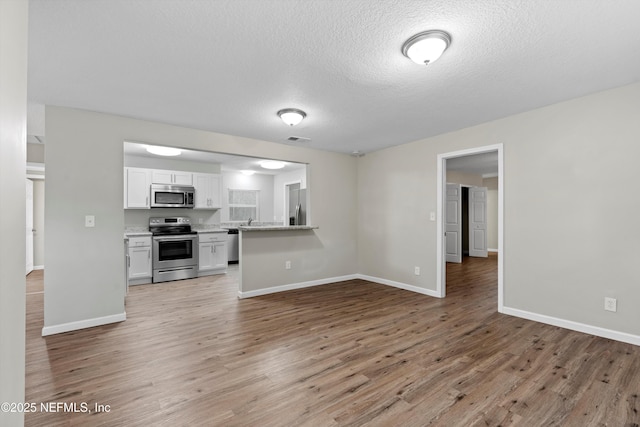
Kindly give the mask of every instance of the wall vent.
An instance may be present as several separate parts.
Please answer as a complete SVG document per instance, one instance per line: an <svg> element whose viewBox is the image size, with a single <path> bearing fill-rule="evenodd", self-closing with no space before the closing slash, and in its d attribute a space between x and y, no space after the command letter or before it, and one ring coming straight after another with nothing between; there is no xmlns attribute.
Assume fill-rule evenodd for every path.
<svg viewBox="0 0 640 427"><path fill-rule="evenodd" d="M311 140L310 138L294 136L291 136L287 138L287 141L291 142L295 142L302 143L310 142Z"/></svg>

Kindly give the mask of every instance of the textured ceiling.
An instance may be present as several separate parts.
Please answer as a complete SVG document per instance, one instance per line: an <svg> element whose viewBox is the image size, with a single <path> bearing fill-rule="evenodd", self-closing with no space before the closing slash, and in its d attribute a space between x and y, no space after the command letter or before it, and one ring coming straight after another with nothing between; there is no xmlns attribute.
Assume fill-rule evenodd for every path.
<svg viewBox="0 0 640 427"><path fill-rule="evenodd" d="M284 143L292 135L312 138L305 146L340 152L370 151L428 137L640 80L640 0L478 0L210 0L30 0L29 45L29 100L32 105L48 104L80 108ZM452 44L439 61L427 67L416 65L401 54L402 43L414 34L429 29L442 29L452 34ZM302 124L290 129L275 116L279 108L298 107L309 114Z"/></svg>

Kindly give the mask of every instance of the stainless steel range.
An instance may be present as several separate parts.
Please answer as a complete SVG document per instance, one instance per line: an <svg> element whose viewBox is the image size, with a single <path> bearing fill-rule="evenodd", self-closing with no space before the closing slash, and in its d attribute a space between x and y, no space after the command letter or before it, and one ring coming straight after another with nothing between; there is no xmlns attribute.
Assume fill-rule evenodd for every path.
<svg viewBox="0 0 640 427"><path fill-rule="evenodd" d="M152 234L153 272L153 283L197 277L198 263L198 249L197 232L191 230L191 219L187 217L174 217L162 218L154 217L149 220L149 230Z"/></svg>

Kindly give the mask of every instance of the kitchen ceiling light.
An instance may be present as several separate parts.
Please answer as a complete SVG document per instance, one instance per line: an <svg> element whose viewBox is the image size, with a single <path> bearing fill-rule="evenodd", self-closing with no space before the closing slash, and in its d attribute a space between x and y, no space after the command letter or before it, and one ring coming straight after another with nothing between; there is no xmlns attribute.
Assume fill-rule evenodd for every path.
<svg viewBox="0 0 640 427"><path fill-rule="evenodd" d="M156 155L165 156L176 156L181 154L181 150L176 148L171 147L153 146L147 146L146 149L148 152Z"/></svg>
<svg viewBox="0 0 640 427"><path fill-rule="evenodd" d="M306 116L305 112L301 110L293 108L282 109L282 110L278 111L277 115L282 119L285 124L292 126L299 124Z"/></svg>
<svg viewBox="0 0 640 427"><path fill-rule="evenodd" d="M250 176L252 175L255 174L255 171L251 170L242 170L240 171L243 175Z"/></svg>
<svg viewBox="0 0 640 427"><path fill-rule="evenodd" d="M276 169L280 169L284 168L285 164L285 162L279 161L264 161L260 162L260 167L267 169L275 170Z"/></svg>
<svg viewBox="0 0 640 427"><path fill-rule="evenodd" d="M417 64L423 65L428 65L436 61L448 47L451 42L451 38L449 34L443 31L437 30L430 30L415 35L406 41L402 48L402 53Z"/></svg>

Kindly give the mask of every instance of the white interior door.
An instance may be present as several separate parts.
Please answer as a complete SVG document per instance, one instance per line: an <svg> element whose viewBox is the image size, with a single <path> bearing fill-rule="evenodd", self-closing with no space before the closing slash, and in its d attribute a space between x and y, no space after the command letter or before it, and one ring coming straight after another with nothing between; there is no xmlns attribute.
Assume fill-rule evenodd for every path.
<svg viewBox="0 0 640 427"><path fill-rule="evenodd" d="M469 256L478 257L488 257L487 244L487 187L473 187L469 189Z"/></svg>
<svg viewBox="0 0 640 427"><path fill-rule="evenodd" d="M34 241L33 218L33 181L26 179L26 225L25 229L26 233L26 275L33 271L34 261Z"/></svg>
<svg viewBox="0 0 640 427"><path fill-rule="evenodd" d="M445 222L446 262L462 263L462 193L460 184L448 184L447 183L446 189Z"/></svg>

